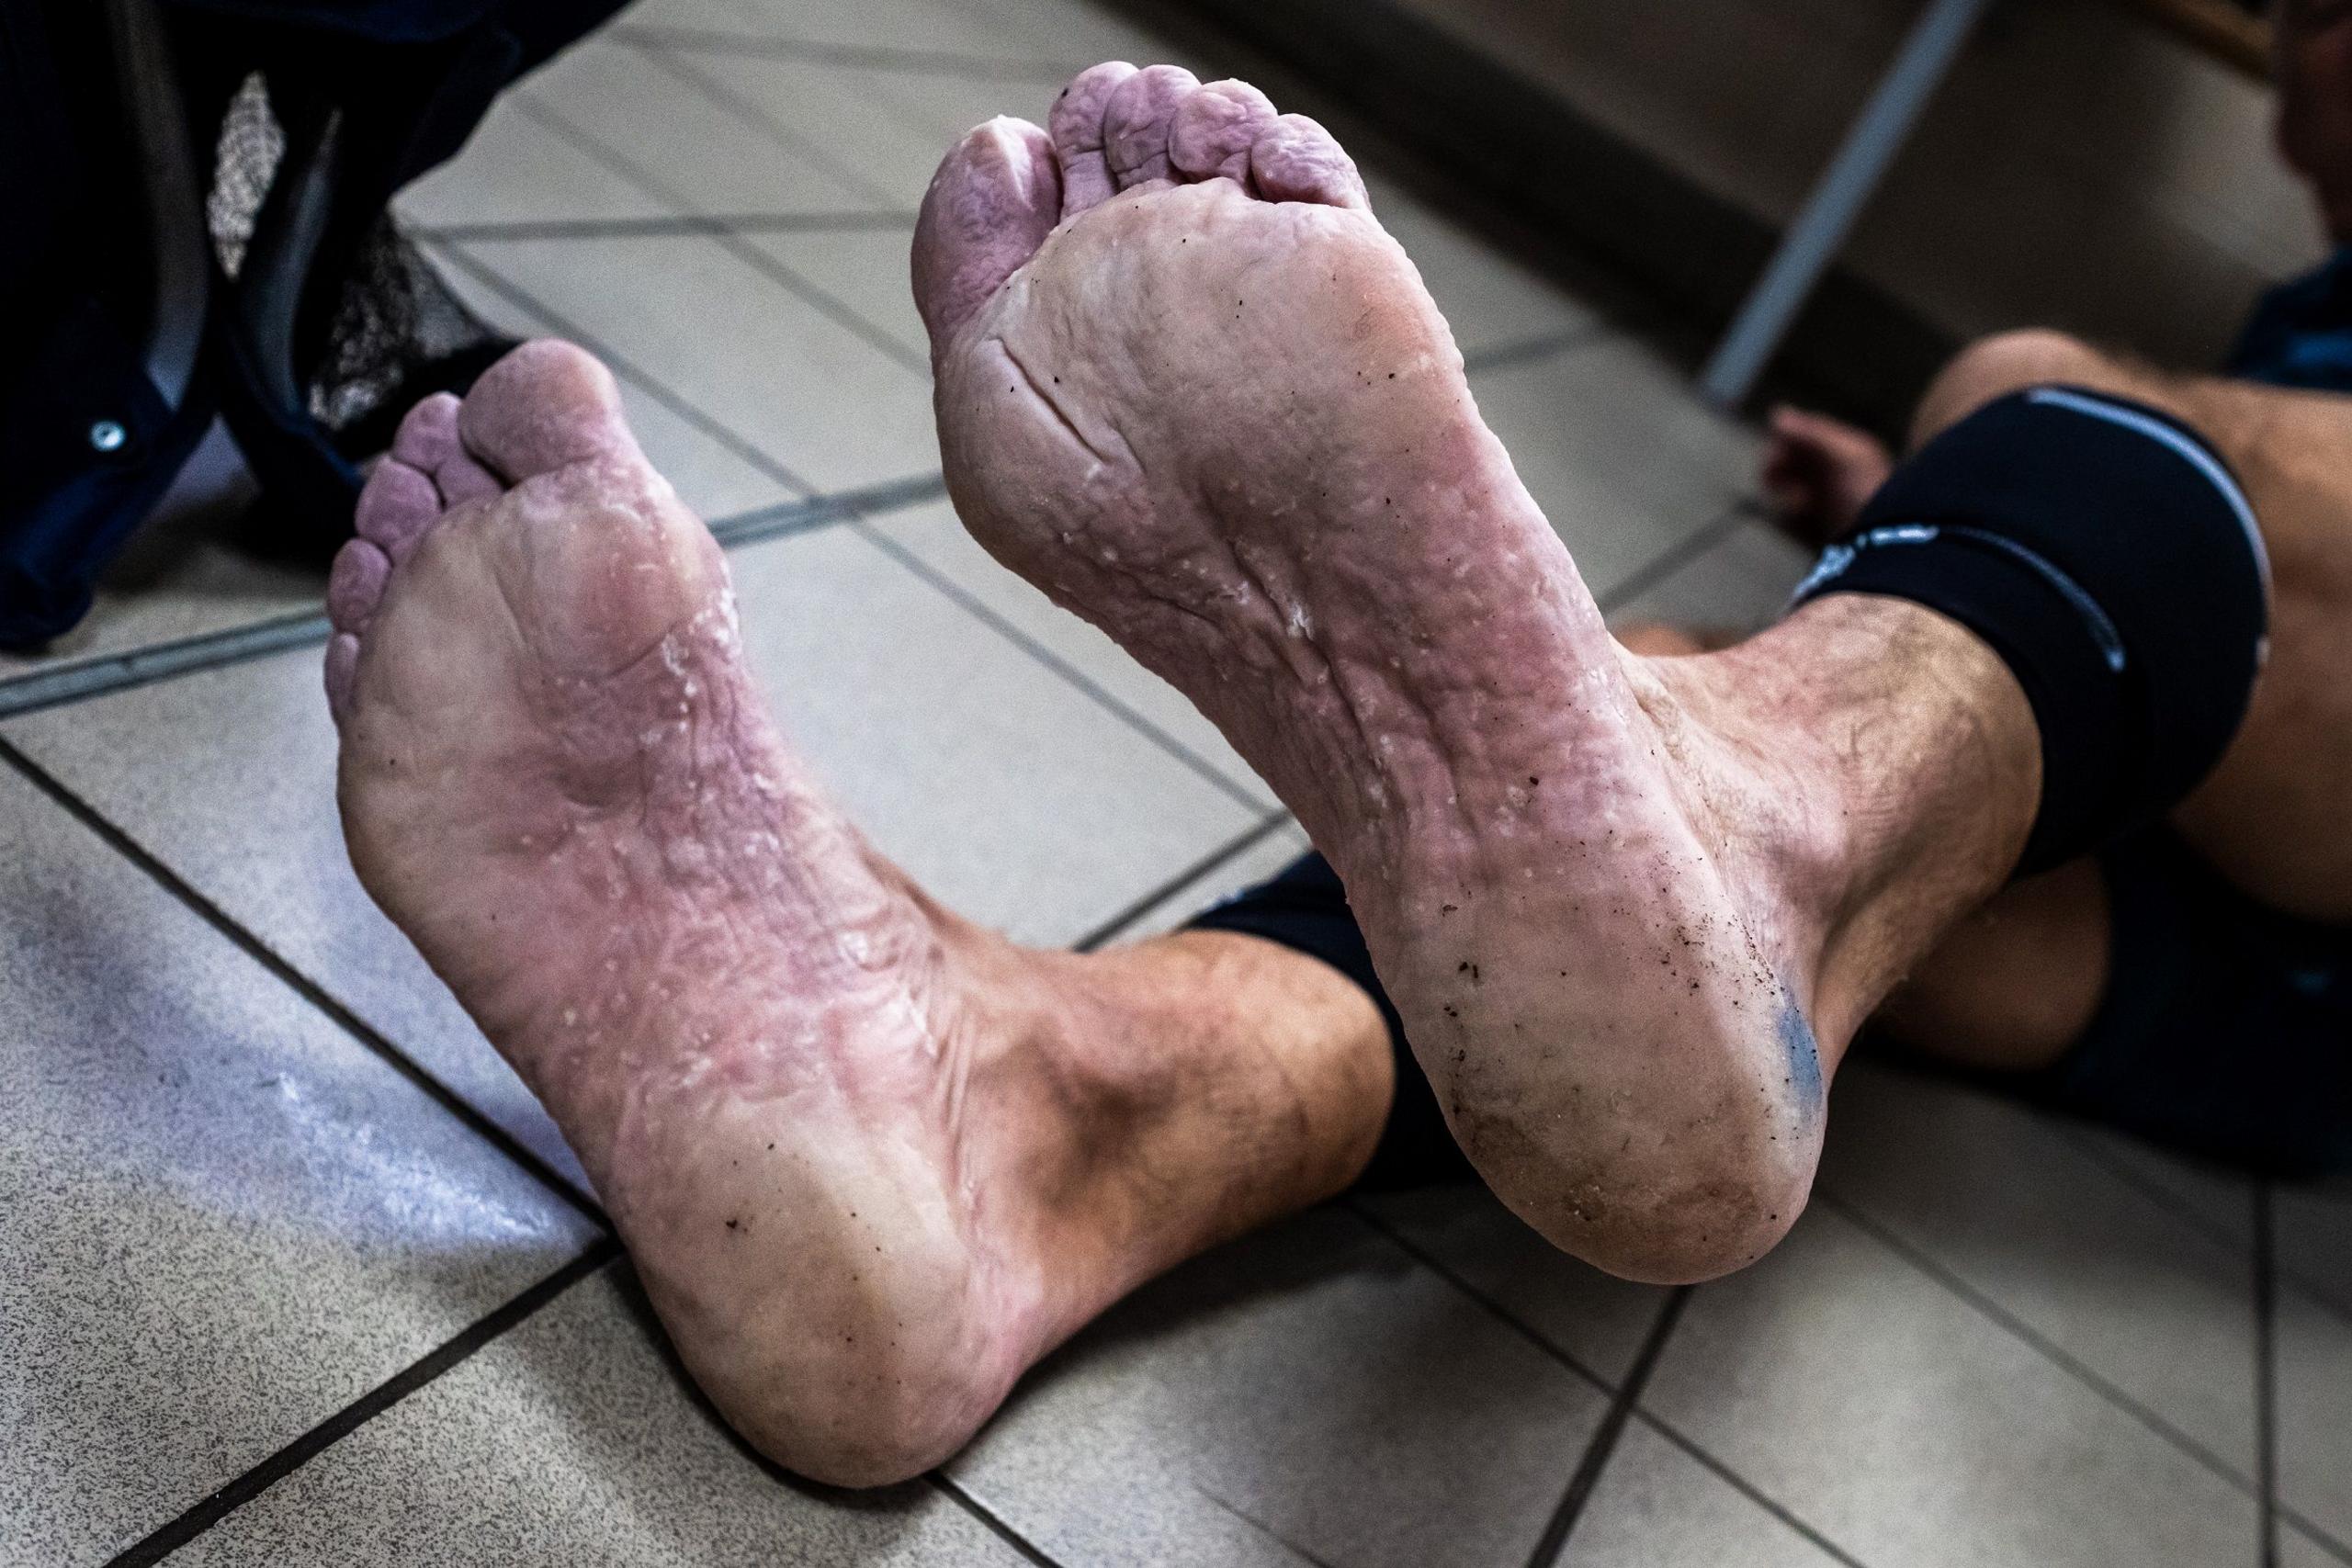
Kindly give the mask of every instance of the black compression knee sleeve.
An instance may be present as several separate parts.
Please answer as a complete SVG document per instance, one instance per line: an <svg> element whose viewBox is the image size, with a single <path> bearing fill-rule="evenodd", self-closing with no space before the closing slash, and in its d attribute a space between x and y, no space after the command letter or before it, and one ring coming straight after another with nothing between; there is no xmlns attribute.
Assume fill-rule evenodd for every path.
<svg viewBox="0 0 2352 1568"><path fill-rule="evenodd" d="M1191 921L1190 929L1228 931L1257 936L1323 961L1356 982L1376 1005L1387 1027L1395 1066L1395 1090L1391 1111L1374 1156L1356 1184L1365 1190L1391 1190L1473 1178L1474 1172L1445 1125L1434 1092L1408 1047L1400 1017L1374 972L1368 949L1349 908L1340 878L1319 854L1309 853L1268 882L1243 892Z"/></svg>
<svg viewBox="0 0 2352 1568"><path fill-rule="evenodd" d="M2241 724L2267 647L2268 570L2255 516L2236 479L2202 438L2166 414L2102 393L2050 385L1999 399L1941 433L1900 466L1795 593L1795 603L1838 592L1905 597L1952 617L1987 643L2015 673L2040 728L2043 780L2039 813L2018 873L2052 867L2161 818L2211 772Z"/></svg>

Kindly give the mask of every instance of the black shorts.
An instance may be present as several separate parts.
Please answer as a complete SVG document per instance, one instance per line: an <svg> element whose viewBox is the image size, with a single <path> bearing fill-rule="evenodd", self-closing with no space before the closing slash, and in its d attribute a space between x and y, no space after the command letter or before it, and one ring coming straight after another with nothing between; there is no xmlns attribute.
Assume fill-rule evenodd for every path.
<svg viewBox="0 0 2352 1568"><path fill-rule="evenodd" d="M2109 990L2084 1037L2057 1066L2038 1074L1984 1077L1990 1087L2128 1130L2176 1148L2281 1175L2314 1175L2352 1168L2352 927L2323 925L2281 915L2235 891L2164 827L2137 833L2100 852L2113 928ZM1468 1178L1472 1173L1449 1135L1430 1089L1406 1043L1399 1017L1380 987L1338 875L1315 854L1198 918L1195 928L1250 932L1321 959L1363 986L1387 1021L1396 1064L1396 1106L1363 1185L1392 1188Z"/></svg>
<svg viewBox="0 0 2352 1568"><path fill-rule="evenodd" d="M2232 886L2165 827L2127 837L2099 853L2110 909L2111 955L2108 991L2084 1036L2057 1066L2026 1081L2033 1098L2179 1148L2279 1175L2309 1176L2352 1168L2352 927L2303 920L2267 908Z"/></svg>

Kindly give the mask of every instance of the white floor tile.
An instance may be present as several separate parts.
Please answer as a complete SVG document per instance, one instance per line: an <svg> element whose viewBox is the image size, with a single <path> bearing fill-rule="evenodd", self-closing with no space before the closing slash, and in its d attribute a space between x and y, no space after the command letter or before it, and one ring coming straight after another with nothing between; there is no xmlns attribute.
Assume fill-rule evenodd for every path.
<svg viewBox="0 0 2352 1568"><path fill-rule="evenodd" d="M855 313L869 325L919 361L929 356L928 334L914 303L910 258L912 228L746 234L742 241Z"/></svg>
<svg viewBox="0 0 2352 1568"><path fill-rule="evenodd" d="M1838 1078L1821 1179L1825 1189L1897 1235L2251 1483L2256 1472L2254 1284L2250 1258L2085 1155L2056 1122L1967 1089L1855 1062Z"/></svg>
<svg viewBox="0 0 2352 1568"><path fill-rule="evenodd" d="M1611 623L1622 626L1652 621L1702 633L1748 635L1780 617L1794 587L1813 563L1812 556L1763 524L1741 520L1717 540L1621 605L1611 606Z"/></svg>
<svg viewBox="0 0 2352 1568"><path fill-rule="evenodd" d="M224 1568L334 1563L339 1568L417 1568L424 1564L499 1564L503 1568L567 1568L588 1562L705 1568L853 1568L953 1564L1012 1568L1022 1561L1013 1550L936 1490L920 1483L854 1499L782 1483L747 1455L665 1360L641 1298L607 1272L577 1284L525 1323L283 1480L171 1559L174 1563Z"/></svg>
<svg viewBox="0 0 2352 1568"><path fill-rule="evenodd" d="M1751 1269L1698 1291L1646 1395L1652 1409L1762 1491L1864 1562L1936 1568L1950 1565L2143 1568L2148 1563L2251 1564L2257 1522L2255 1501L1819 1203L1779 1250Z"/></svg>
<svg viewBox="0 0 2352 1568"><path fill-rule="evenodd" d="M727 441L691 422L623 364L614 366L628 419L646 456L692 509L712 522L805 494L806 487L789 484L749 443ZM514 337L581 335L578 323L560 322L512 293L492 287L454 248L426 244L425 253L459 298L484 321Z"/></svg>
<svg viewBox="0 0 2352 1568"><path fill-rule="evenodd" d="M1600 327L1597 312L1374 171L1366 174L1376 216L1413 259L1465 355L1555 335Z"/></svg>
<svg viewBox="0 0 2352 1568"><path fill-rule="evenodd" d="M497 104L455 158L402 190L393 205L396 214L409 224L427 227L499 222L630 219L664 216L673 210L671 204L627 179L508 97Z"/></svg>
<svg viewBox="0 0 2352 1568"><path fill-rule="evenodd" d="M96 1563L141 1538L574 1257L594 1239L587 1223L10 770L0 772L0 905L15 913L0 935L0 1079L10 1086L0 1145L0 1559L29 1565Z"/></svg>
<svg viewBox="0 0 2352 1568"><path fill-rule="evenodd" d="M2278 1292L2277 1310L2277 1398L2278 1430L2278 1488L2280 1500L2340 1543L2352 1543L2352 1313L2326 1304L2298 1286L2287 1284Z"/></svg>
<svg viewBox="0 0 2352 1568"><path fill-rule="evenodd" d="M662 53L594 39L563 54L528 80L521 95L557 130L589 144L618 178L674 209L694 212L740 214L866 209L893 203L865 174L862 161L838 159L825 144L801 136L794 122L752 111L748 106L702 91L696 72L683 71Z"/></svg>
<svg viewBox="0 0 2352 1568"><path fill-rule="evenodd" d="M706 236L478 243L460 248L528 297L564 331L587 339L660 384L804 482L820 490L838 490L937 470L939 464L927 378Z"/></svg>
<svg viewBox="0 0 2352 1568"><path fill-rule="evenodd" d="M1326 1209L1218 1252L1144 1290L1053 1357L949 1472L1058 1562L1092 1564L1201 1564L1204 1568L1297 1568L1298 1562L1463 1567L1525 1562L1604 1407L1597 1392L1351 1217Z"/></svg>
<svg viewBox="0 0 2352 1568"><path fill-rule="evenodd" d="M1641 1420L1631 1421L1568 1540L1562 1561L1589 1568L1714 1568L1736 1563L1742 1568L1827 1568L1836 1559Z"/></svg>
<svg viewBox="0 0 2352 1568"><path fill-rule="evenodd" d="M1474 376L1472 384L1481 412L1509 449L1521 477L1574 555L1589 590L1602 596L1677 542L1716 520L1748 482L1755 440L1752 433L1701 405L1681 374L1637 343L1623 338Z"/></svg>
<svg viewBox="0 0 2352 1568"><path fill-rule="evenodd" d="M1230 783L1270 809L1276 799L1210 722L1181 693L1141 666L1102 632L1052 602L987 554L967 533L944 502L877 519L874 528L1041 646Z"/></svg>
<svg viewBox="0 0 2352 1568"><path fill-rule="evenodd" d="M1476 1185L1464 1185L1368 1196L1359 1201L1375 1218L1461 1280L1470 1290L1496 1304L1612 1388L1627 1374L1666 1301L1666 1291L1617 1280L1559 1252Z"/></svg>

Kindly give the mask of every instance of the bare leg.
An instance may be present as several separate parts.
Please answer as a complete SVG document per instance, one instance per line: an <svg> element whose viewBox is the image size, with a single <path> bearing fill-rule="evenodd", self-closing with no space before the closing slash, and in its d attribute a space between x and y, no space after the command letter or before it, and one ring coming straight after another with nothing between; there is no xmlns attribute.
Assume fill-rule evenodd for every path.
<svg viewBox="0 0 2352 1568"><path fill-rule="evenodd" d="M1250 937L1193 932L1091 957L1019 949L935 906L833 811L777 734L740 657L724 562L707 533L642 460L603 368L566 344L518 348L467 397L421 404L372 479L335 574L327 685L341 732L340 801L358 874L556 1117L609 1209L688 1368L753 1444L807 1475L850 1485L901 1480L959 1449L1028 1366L1134 1285L1204 1247L1337 1191L1364 1166L1387 1111L1393 1068L1382 1018L1357 987L1318 962Z"/></svg>

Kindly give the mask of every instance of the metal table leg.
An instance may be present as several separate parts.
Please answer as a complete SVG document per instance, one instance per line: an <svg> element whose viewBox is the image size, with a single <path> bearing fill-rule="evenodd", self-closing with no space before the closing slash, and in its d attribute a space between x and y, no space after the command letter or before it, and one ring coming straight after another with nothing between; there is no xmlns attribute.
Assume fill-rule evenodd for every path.
<svg viewBox="0 0 2352 1568"><path fill-rule="evenodd" d="M1842 246L1856 219L1912 131L1924 107L1945 79L1990 0L1930 0L1786 233L1777 252L1702 375L1701 392L1716 407L1734 408L1745 401L1804 302Z"/></svg>

